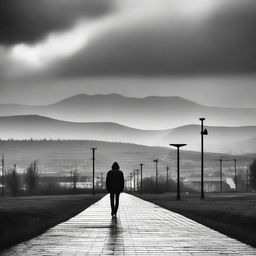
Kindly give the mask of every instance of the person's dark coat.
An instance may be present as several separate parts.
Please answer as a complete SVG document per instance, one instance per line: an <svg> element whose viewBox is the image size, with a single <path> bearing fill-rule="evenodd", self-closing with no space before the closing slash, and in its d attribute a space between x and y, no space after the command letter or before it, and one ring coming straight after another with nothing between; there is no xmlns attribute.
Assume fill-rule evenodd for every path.
<svg viewBox="0 0 256 256"><path fill-rule="evenodd" d="M119 171L119 166L118 169L113 169L113 165L111 170L107 173L106 184L107 191L110 193L118 193L123 192L124 186L124 178L123 173L120 169Z"/></svg>

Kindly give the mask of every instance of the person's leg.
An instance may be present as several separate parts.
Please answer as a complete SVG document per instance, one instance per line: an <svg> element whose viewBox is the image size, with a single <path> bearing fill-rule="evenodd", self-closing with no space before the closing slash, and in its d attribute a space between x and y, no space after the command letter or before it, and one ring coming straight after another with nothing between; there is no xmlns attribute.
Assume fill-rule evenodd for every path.
<svg viewBox="0 0 256 256"><path fill-rule="evenodd" d="M119 197L120 193L116 193L115 196L116 201L115 202L115 215L117 213L119 205Z"/></svg>
<svg viewBox="0 0 256 256"><path fill-rule="evenodd" d="M114 193L110 193L110 198L111 208L111 212L112 216L115 210L114 197L115 194Z"/></svg>

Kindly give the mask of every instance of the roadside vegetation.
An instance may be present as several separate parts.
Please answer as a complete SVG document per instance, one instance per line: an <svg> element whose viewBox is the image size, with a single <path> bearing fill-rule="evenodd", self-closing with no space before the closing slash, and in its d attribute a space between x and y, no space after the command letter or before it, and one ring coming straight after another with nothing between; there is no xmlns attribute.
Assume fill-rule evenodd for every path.
<svg viewBox="0 0 256 256"><path fill-rule="evenodd" d="M37 196L15 197L7 197L3 199L0 199L0 250L2 250L19 243L34 237L44 232L48 229L60 223L69 219L82 211L97 201L102 198L103 194L95 195L70 195L48 196Z"/></svg>

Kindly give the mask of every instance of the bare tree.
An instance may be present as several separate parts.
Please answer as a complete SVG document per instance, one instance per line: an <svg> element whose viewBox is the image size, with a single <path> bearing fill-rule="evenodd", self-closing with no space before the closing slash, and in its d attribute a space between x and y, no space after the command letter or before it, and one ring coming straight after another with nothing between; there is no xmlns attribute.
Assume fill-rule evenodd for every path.
<svg viewBox="0 0 256 256"><path fill-rule="evenodd" d="M26 171L25 176L25 181L27 185L27 187L29 191L33 191L36 187L38 182L38 166L36 161L33 161L29 166Z"/></svg>
<svg viewBox="0 0 256 256"><path fill-rule="evenodd" d="M254 159L254 161L250 164L249 177L249 182L251 187L255 190L256 190L256 159Z"/></svg>
<svg viewBox="0 0 256 256"><path fill-rule="evenodd" d="M17 195L20 188L20 178L17 173L16 169L16 165L14 165L14 168L10 170L9 171L6 176L6 183L8 188L10 189L12 196L16 196Z"/></svg>
<svg viewBox="0 0 256 256"><path fill-rule="evenodd" d="M71 181L73 184L73 189L76 190L77 188L77 184L79 176L77 168L73 171L71 171Z"/></svg>

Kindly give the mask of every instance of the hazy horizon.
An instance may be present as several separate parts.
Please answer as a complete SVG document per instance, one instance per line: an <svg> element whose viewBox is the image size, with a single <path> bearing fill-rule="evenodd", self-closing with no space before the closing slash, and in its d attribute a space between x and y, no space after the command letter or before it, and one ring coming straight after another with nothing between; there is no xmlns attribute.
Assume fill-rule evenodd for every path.
<svg viewBox="0 0 256 256"><path fill-rule="evenodd" d="M118 94L126 97L143 98L151 96L168 97L181 97L206 106L211 106L233 108L256 108L256 103L254 95L256 94L256 86L255 88L256 75L240 76L233 75L229 77L223 76L219 77L199 76L189 77L149 78L137 77L121 78L115 77L82 79L44 82L37 81L24 84L9 83L6 85L0 82L0 104L13 104L36 105L47 105L55 103L69 97L79 94L96 95L100 94L104 95L113 94Z"/></svg>

